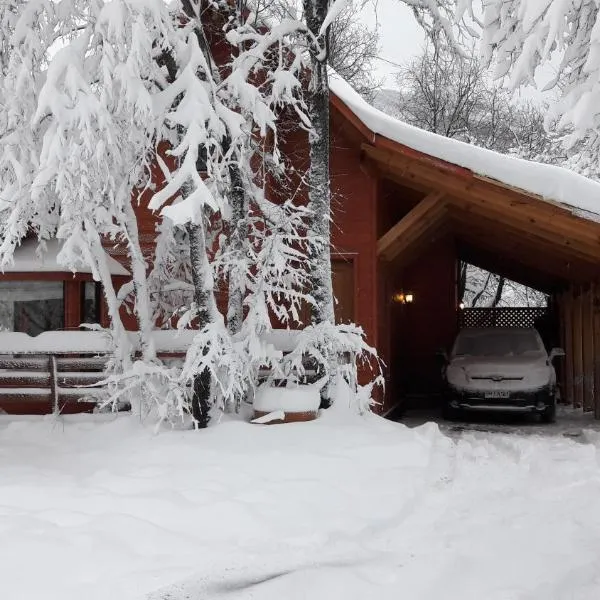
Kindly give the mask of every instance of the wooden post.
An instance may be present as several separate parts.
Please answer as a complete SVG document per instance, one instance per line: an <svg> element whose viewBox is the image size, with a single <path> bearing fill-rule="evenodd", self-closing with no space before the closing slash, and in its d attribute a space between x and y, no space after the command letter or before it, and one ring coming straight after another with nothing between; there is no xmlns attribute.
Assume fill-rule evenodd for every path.
<svg viewBox="0 0 600 600"><path fill-rule="evenodd" d="M49 358L49 362L50 384L52 399L53 409L53 413L55 417L60 416L60 409L58 389L58 381L57 364L56 357L52 354Z"/></svg>
<svg viewBox="0 0 600 600"><path fill-rule="evenodd" d="M594 411L594 336L593 321L592 298L592 292L590 287L587 285L582 294L582 332L583 354L583 381L584 401L583 406L585 411Z"/></svg>
<svg viewBox="0 0 600 600"><path fill-rule="evenodd" d="M561 348L566 348L565 329L565 293L556 293L554 296L554 305L557 312L559 325L558 336L558 343ZM559 401L562 403L566 403L566 375L565 362L555 363L558 382L558 388L560 391Z"/></svg>
<svg viewBox="0 0 600 600"><path fill-rule="evenodd" d="M574 394L574 406L577 408L583 408L584 396L583 380L584 376L583 357L582 326L582 299L581 288L573 286L573 337L572 342L573 364Z"/></svg>
<svg viewBox="0 0 600 600"><path fill-rule="evenodd" d="M594 283L592 287L593 305L593 320L594 342L595 357L594 358L594 415L595 419L600 419L600 334L600 286L598 283Z"/></svg>
<svg viewBox="0 0 600 600"><path fill-rule="evenodd" d="M561 312L562 328L564 332L564 349L566 354L564 364L564 375L565 385L562 391L563 396L563 401L568 404L574 405L574 372L573 349L573 293L571 288L562 295L562 305L563 309Z"/></svg>

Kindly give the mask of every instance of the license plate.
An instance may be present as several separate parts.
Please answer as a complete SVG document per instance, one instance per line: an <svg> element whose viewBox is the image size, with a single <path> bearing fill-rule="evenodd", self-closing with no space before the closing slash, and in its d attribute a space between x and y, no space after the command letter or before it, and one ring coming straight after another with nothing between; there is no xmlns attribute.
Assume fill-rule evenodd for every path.
<svg viewBox="0 0 600 600"><path fill-rule="evenodd" d="M485 398L491 398L489 399L500 398L509 398L511 394L507 391L498 390L494 390L494 391L485 392Z"/></svg>

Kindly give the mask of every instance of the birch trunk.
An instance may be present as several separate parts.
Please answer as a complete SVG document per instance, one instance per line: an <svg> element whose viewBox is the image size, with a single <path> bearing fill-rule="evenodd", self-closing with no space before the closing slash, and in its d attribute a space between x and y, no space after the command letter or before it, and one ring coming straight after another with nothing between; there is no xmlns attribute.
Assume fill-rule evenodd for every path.
<svg viewBox="0 0 600 600"><path fill-rule="evenodd" d="M311 233L317 242L310 261L310 272L311 292L315 301L311 315L311 323L316 324L327 322L335 323L330 248L330 221L331 217L330 194L330 164L329 88L327 70L327 32L319 47L311 44L311 79L308 100L309 111L312 127L309 139L310 155L310 163L308 176L309 190L309 206L312 212ZM322 24L328 14L329 0L304 0L304 12L308 28L317 39ZM331 396L332 379L322 390L322 407L328 407L331 403ZM334 367L335 357L329 357L330 366ZM332 369L331 378L335 375Z"/></svg>
<svg viewBox="0 0 600 600"><path fill-rule="evenodd" d="M231 183L230 202L232 209L231 236L230 234L229 245L234 262L234 266L231 270L229 278L227 323L229 334L234 335L240 331L243 323L243 305L245 293L245 278L246 274L243 270L244 260L244 251L247 233L248 201L244 188L240 170L237 165L232 165L229 169Z"/></svg>
<svg viewBox="0 0 600 600"><path fill-rule="evenodd" d="M315 299L312 315L312 323L334 322L334 311L330 249L330 164L329 91L327 69L327 43L324 39L325 48L311 48L311 80L309 92L309 113L312 125L312 130L309 141L310 149L310 164L308 176L309 188L309 205L313 212L311 234L320 242L314 254L311 269L312 293ZM304 9L308 28L316 37L328 12L328 0L304 0Z"/></svg>
<svg viewBox="0 0 600 600"><path fill-rule="evenodd" d="M140 244L136 215L131 204L126 202L125 212L127 221L124 226L130 257L135 299L135 311L139 327L142 357L145 362L153 362L156 358L156 352L152 337L152 331L154 327L150 306L150 296L147 278L147 265Z"/></svg>
<svg viewBox="0 0 600 600"><path fill-rule="evenodd" d="M206 239L204 229L204 223L188 223L187 228L189 237L191 270L194 287L194 299L196 306L196 317L199 329L201 329L211 322L214 303L212 288L207 279L209 273L207 269ZM209 414L211 390L211 375L208 369L204 370L194 376L191 411L198 428L206 428L210 418ZM185 185L181 193L185 194Z"/></svg>

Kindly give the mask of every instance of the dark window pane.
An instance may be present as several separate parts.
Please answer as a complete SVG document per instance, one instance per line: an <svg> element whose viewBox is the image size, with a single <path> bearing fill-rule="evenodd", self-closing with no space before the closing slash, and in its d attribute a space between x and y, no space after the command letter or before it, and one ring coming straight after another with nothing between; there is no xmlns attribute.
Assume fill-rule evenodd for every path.
<svg viewBox="0 0 600 600"><path fill-rule="evenodd" d="M23 332L35 336L44 331L55 330L64 328L64 291L63 282L39 281L0 281L0 330Z"/></svg>
<svg viewBox="0 0 600 600"><path fill-rule="evenodd" d="M86 282L83 284L82 295L82 304L81 309L82 323L100 323L100 318L99 310L100 302L100 284L93 282Z"/></svg>

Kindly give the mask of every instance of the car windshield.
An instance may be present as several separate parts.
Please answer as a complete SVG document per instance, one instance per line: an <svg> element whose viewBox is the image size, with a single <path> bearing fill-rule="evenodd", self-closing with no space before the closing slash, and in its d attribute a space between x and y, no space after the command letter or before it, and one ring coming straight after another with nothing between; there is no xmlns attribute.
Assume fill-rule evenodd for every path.
<svg viewBox="0 0 600 600"><path fill-rule="evenodd" d="M495 331L462 332L458 337L456 341L453 354L457 356L511 356L542 352L543 347L535 331L507 331L493 330Z"/></svg>

